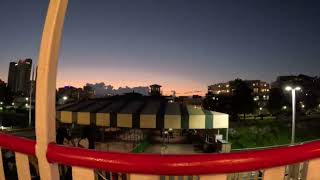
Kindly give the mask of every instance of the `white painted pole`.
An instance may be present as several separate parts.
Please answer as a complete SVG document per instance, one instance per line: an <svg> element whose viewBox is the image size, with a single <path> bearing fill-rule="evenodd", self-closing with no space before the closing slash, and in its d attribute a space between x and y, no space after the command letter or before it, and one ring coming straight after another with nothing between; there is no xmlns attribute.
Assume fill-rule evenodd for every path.
<svg viewBox="0 0 320 180"><path fill-rule="evenodd" d="M229 128L226 128L226 141L228 141L229 137Z"/></svg>
<svg viewBox="0 0 320 180"><path fill-rule="evenodd" d="M32 120L32 96L33 90L34 86L33 88L34 76L34 65L33 68L31 79L30 87L29 106L29 120L28 124L30 128L32 125L31 118Z"/></svg>
<svg viewBox="0 0 320 180"><path fill-rule="evenodd" d="M292 89L292 127L291 140L291 144L294 144L295 140L295 116L296 112L294 111L296 111L295 106L296 105L295 98L296 98L295 95L295 89Z"/></svg>
<svg viewBox="0 0 320 180"><path fill-rule="evenodd" d="M55 99L56 91L56 82L58 58L61 39L64 21L68 0L50 0L42 36L41 44L39 52L39 60L36 90L36 155L38 159L40 176L44 180L55 180L59 179L59 173L57 164L50 164L47 160L46 156L48 144L55 141L56 132L56 97Z"/></svg>

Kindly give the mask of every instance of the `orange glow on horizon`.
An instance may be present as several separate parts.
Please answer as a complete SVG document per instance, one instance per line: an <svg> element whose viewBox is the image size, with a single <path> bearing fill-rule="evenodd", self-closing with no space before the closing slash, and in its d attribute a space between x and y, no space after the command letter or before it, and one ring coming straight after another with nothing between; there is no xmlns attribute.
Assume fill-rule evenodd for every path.
<svg viewBox="0 0 320 180"><path fill-rule="evenodd" d="M176 91L176 96L188 96L197 95L204 96L207 92L206 93L206 88L199 89L190 89L187 85L178 87L176 86L170 86L169 84L165 85L161 83L156 83L162 86L161 91L162 89L163 95L171 95L174 93L171 91ZM152 83L144 84L141 82L121 81L114 81L109 83L104 83L107 85L111 85L115 88L113 89L117 89L120 87L125 87L127 86L131 88L140 86L145 87L155 83ZM97 81L85 82L85 83L78 80L71 81L69 80L61 80L57 82L57 88L67 86L73 86L78 88L82 88L88 83L93 84L102 82L104 81Z"/></svg>

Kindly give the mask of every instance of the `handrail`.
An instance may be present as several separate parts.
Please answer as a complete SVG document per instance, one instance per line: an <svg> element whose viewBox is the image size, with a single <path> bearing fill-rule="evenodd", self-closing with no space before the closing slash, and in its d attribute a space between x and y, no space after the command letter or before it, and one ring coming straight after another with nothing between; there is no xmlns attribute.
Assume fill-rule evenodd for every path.
<svg viewBox="0 0 320 180"><path fill-rule="evenodd" d="M161 175L194 175L215 174L251 171L292 164L320 157L320 141L299 145L287 147L282 147L264 150L247 151L232 153L219 154L183 155L169 155L135 154L126 153L104 152L84 149L60 146L53 143L49 144L48 148L47 157L48 161L52 163L59 163L67 165L84 167L93 169L97 169L114 172Z"/></svg>
<svg viewBox="0 0 320 180"><path fill-rule="evenodd" d="M48 161L52 163L59 163L67 165L85 167L93 169L98 169L112 172L131 173L145 174L164 175L193 175L214 174L250 171L292 164L320 157L320 141L287 147L282 147L263 150L246 151L233 153L217 154L185 155L165 155L124 153L106 152L69 147L56 145L55 143L50 143L48 147L47 156ZM35 141L28 139L0 133L0 147L25 154L30 155L35 155Z"/></svg>
<svg viewBox="0 0 320 180"><path fill-rule="evenodd" d="M29 155L31 155L35 156L35 146L36 142L34 140L28 139L21 137L17 137L12 135L1 133L0 134L0 147L3 148L13 151Z"/></svg>

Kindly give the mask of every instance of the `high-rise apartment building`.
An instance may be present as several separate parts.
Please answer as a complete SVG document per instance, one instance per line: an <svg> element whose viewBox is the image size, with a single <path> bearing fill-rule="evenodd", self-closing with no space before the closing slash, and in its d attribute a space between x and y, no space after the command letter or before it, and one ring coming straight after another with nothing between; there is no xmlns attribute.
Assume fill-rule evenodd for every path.
<svg viewBox="0 0 320 180"><path fill-rule="evenodd" d="M230 82L223 83L219 83L208 86L208 92L213 94L220 95L232 95L235 88L234 85L234 81L228 81ZM252 89L253 93L253 95L258 96L263 95L261 96L266 95L269 93L270 85L267 83L263 81L259 80L244 80L244 81L248 86L248 87Z"/></svg>
<svg viewBox="0 0 320 180"><path fill-rule="evenodd" d="M30 87L29 88L30 83L30 79L32 64L32 59L26 59L24 60L20 60L17 62L10 62L9 68L8 79L8 86L11 91L17 94L26 95L29 93Z"/></svg>

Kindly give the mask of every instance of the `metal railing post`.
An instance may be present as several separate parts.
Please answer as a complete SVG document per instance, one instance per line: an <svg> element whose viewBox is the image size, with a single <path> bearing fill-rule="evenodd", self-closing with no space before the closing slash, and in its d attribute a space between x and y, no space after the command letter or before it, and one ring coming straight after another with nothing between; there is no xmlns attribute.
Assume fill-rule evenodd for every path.
<svg viewBox="0 0 320 180"><path fill-rule="evenodd" d="M56 82L58 58L59 51L63 27L68 0L50 0L42 36L40 49L39 52L38 72L36 90L36 155L38 160L41 179L48 180L54 180L59 179L58 164L50 164L47 159L46 156L48 144L55 141L56 128L56 114L55 105Z"/></svg>

